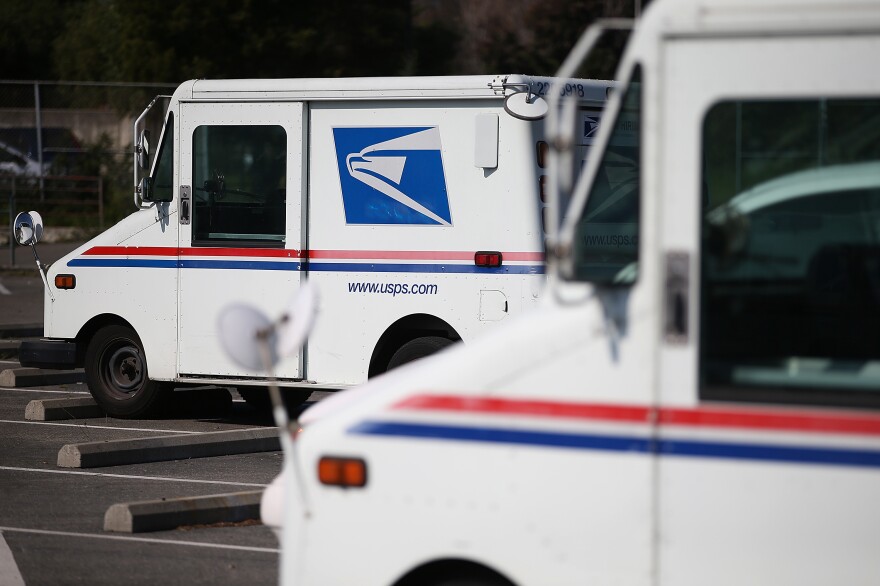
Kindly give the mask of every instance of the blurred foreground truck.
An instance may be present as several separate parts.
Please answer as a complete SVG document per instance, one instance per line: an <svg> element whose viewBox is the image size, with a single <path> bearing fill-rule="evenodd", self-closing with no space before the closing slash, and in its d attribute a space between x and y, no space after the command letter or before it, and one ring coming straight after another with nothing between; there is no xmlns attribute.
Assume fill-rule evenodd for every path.
<svg viewBox="0 0 880 586"><path fill-rule="evenodd" d="M187 81L163 101L155 100L136 122L135 203L139 210L49 267L45 298L45 340L22 345L21 364L51 368L84 366L92 395L111 416L138 417L154 411L172 385L235 385L248 402L268 402L265 374L230 362L217 338L217 314L232 301L251 303L267 314L278 313L306 277L321 291L321 319L301 354L278 363L275 374L293 401L302 400L315 388L342 388L461 340L469 341L489 327L534 304L545 283L542 223L546 144L540 142L551 79L508 75L456 77L208 81ZM579 141L581 153L589 148L611 82L577 80L567 87L591 125ZM151 125L160 145L152 158L148 134Z"/></svg>
<svg viewBox="0 0 880 586"><path fill-rule="evenodd" d="M281 531L283 584L322 584L472 586L834 584L880 584L880 156L880 4L873 1L655 0L637 24L616 77L622 90L613 92L584 172L569 164L579 122L565 98L550 92L551 207L569 200L560 229L549 234L548 287L536 307L480 337L328 398L301 414L282 472L263 498L263 520ZM556 76L565 80L603 28L626 25L613 21L590 28Z"/></svg>

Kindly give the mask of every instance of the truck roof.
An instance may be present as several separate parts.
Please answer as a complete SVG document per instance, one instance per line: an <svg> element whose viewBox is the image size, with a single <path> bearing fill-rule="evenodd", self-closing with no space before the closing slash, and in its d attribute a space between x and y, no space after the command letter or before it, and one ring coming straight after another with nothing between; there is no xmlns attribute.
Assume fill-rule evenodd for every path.
<svg viewBox="0 0 880 586"><path fill-rule="evenodd" d="M770 32L783 33L796 33L877 30L880 26L880 2L875 0L774 0L669 0L654 3L646 9L645 18L640 24L644 34L654 29L661 35L698 35L737 34L760 35ZM842 4L847 9L841 10Z"/></svg>
<svg viewBox="0 0 880 586"><path fill-rule="evenodd" d="M512 74L498 75L340 78L268 79L192 80L183 83L175 92L175 98L182 100L273 100L277 99L310 100L436 99L484 99L499 98L524 89L527 83L533 92L539 84L550 84L555 78ZM582 85L585 91L584 100L604 102L607 87L614 86L613 82L596 80L579 80L572 81Z"/></svg>

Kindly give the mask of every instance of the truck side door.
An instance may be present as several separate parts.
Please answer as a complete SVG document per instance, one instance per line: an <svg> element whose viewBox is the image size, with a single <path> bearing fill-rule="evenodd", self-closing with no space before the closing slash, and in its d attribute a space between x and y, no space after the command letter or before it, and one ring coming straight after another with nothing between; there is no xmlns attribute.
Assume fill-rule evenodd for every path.
<svg viewBox="0 0 880 586"><path fill-rule="evenodd" d="M220 346L217 334L217 320L224 306L240 301L254 306L273 319L281 315L285 303L294 295L300 284L303 242L301 215L302 194L303 103L222 103L182 103L180 112L179 267L179 376L251 377L264 375L231 363ZM278 378L294 379L303 377L300 356L281 361L276 368Z"/></svg>
<svg viewBox="0 0 880 586"><path fill-rule="evenodd" d="M872 583L880 579L880 508L875 505L880 489L880 336L880 148L880 82L871 75L880 46L877 36L815 36L675 38L667 41L661 57L666 73L659 107L661 189L653 195L661 207L660 227L666 274L665 325L660 354L658 541L660 584L744 584L759 576L769 583Z"/></svg>

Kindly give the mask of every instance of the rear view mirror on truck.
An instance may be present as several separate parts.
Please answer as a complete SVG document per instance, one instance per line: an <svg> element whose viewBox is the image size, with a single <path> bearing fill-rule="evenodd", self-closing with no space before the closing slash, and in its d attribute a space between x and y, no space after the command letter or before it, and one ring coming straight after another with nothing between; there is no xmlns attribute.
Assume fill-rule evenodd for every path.
<svg viewBox="0 0 880 586"><path fill-rule="evenodd" d="M148 177L143 177L140 182L138 189L139 192L143 201L153 201L153 183L152 178Z"/></svg>
<svg viewBox="0 0 880 586"><path fill-rule="evenodd" d="M43 231L43 224L40 214L34 211L22 212L17 215L14 221L14 236L16 240L20 245L27 246L35 244L41 239Z"/></svg>
<svg viewBox="0 0 880 586"><path fill-rule="evenodd" d="M136 146L136 156L137 164L140 169L147 169L149 164L149 130L143 130L139 135Z"/></svg>

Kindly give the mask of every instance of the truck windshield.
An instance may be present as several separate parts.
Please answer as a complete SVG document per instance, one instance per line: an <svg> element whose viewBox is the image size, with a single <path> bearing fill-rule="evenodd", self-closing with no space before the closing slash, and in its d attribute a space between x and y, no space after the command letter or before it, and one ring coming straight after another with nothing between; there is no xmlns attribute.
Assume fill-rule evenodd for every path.
<svg viewBox="0 0 880 586"><path fill-rule="evenodd" d="M640 136L641 72L637 65L625 92L621 108L614 122L613 130L590 190L587 202L577 224L573 244L573 280L605 284L630 284L636 281L638 269Z"/></svg>

